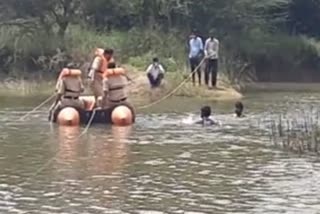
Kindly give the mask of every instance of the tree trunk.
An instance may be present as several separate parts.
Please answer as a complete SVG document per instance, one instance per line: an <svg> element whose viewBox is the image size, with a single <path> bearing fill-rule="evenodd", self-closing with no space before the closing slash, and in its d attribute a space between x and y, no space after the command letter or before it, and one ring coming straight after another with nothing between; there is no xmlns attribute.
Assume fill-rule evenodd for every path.
<svg viewBox="0 0 320 214"><path fill-rule="evenodd" d="M59 23L59 28L58 35L62 38L64 38L66 30L67 30L69 23L70 22L62 22L64 23Z"/></svg>

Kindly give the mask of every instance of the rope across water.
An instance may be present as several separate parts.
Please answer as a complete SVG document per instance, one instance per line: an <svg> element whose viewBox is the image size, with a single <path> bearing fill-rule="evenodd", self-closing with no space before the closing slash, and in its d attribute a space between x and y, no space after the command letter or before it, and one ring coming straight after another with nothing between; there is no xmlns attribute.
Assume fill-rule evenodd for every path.
<svg viewBox="0 0 320 214"><path fill-rule="evenodd" d="M151 107L165 100L171 96L179 90L183 85L187 83L192 76L202 65L205 61L205 57L204 59L202 59L198 66L191 72L187 78L183 80L180 84L164 96L158 100L149 104L138 107L137 109L146 109ZM29 177L21 184L26 184L26 183L34 178L38 175L51 164L54 159L60 154L61 150L58 150L53 156L34 173ZM26 118L31 114L39 109L49 102L55 95L52 95L45 100L37 106L32 110L20 118L19 121L20 121ZM91 126L94 118L96 114L96 109L94 109L89 121L80 135L76 138L74 139L78 139L80 138L87 133Z"/></svg>
<svg viewBox="0 0 320 214"><path fill-rule="evenodd" d="M182 87L186 84L195 72L202 66L205 61L205 58L203 58L196 68L191 72L187 78L186 78L176 87L164 96L156 101L149 104L137 107L137 109L146 109L151 107L162 102L167 99L173 95Z"/></svg>

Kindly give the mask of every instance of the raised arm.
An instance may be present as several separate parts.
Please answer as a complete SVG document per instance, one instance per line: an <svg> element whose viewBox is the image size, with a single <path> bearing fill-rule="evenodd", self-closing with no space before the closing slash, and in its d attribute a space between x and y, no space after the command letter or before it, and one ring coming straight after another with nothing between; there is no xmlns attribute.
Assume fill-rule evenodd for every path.
<svg viewBox="0 0 320 214"><path fill-rule="evenodd" d="M95 59L94 59L89 71L88 78L92 80L94 80L94 75L95 77L94 73L99 69L100 62L101 64L101 59L99 57L95 57Z"/></svg>

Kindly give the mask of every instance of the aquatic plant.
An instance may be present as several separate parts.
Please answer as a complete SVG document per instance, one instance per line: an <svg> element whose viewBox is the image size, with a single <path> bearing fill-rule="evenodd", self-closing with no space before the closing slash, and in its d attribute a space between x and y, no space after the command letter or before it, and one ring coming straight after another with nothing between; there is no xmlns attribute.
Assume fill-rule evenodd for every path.
<svg viewBox="0 0 320 214"><path fill-rule="evenodd" d="M272 142L275 146L280 146L285 149L301 154L311 152L319 155L320 143L320 134L319 113L311 110L302 112L299 116L295 118L291 116L280 114L278 118L271 121L269 128L270 138Z"/></svg>

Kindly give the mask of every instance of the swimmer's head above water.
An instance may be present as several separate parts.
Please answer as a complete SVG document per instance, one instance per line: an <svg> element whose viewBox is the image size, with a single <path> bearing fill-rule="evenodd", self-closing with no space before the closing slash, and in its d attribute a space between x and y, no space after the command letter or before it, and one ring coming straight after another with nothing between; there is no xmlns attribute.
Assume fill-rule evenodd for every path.
<svg viewBox="0 0 320 214"><path fill-rule="evenodd" d="M211 115L211 107L209 106L205 106L201 108L201 117L202 119L207 118L209 118Z"/></svg>
<svg viewBox="0 0 320 214"><path fill-rule="evenodd" d="M242 117L243 115L243 113L244 107L242 102L239 101L235 103L235 113L236 117Z"/></svg>
<svg viewBox="0 0 320 214"><path fill-rule="evenodd" d="M201 110L200 114L201 120L197 122L196 123L196 124L200 124L205 126L209 125L213 125L216 124L211 118L210 120L211 112L211 107L209 106L205 106L201 108Z"/></svg>

